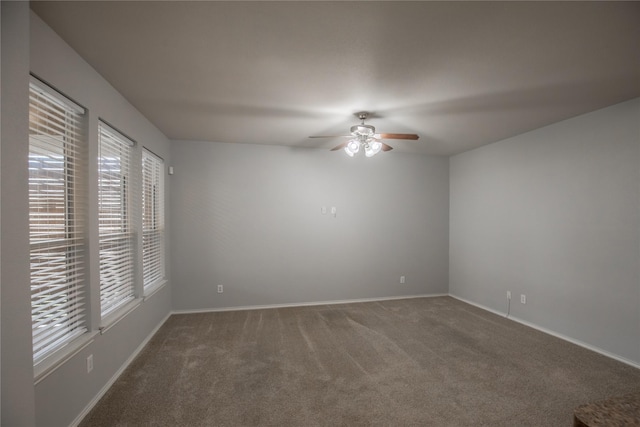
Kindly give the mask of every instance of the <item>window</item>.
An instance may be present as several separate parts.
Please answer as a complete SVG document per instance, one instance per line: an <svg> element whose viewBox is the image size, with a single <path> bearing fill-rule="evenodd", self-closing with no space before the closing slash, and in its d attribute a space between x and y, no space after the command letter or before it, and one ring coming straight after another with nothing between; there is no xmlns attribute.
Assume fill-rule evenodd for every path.
<svg viewBox="0 0 640 427"><path fill-rule="evenodd" d="M86 147L83 129L84 109L64 97L37 79L32 77L29 90L29 227L30 249L30 276L34 365L37 364L51 354L87 331L85 316L85 291L84 256L86 197L86 169Z"/></svg>
<svg viewBox="0 0 640 427"><path fill-rule="evenodd" d="M131 172L133 142L103 122L99 122L98 161L98 212L100 259L100 293L101 313L103 318L116 310L134 298L134 269L135 257L134 242L135 236L132 225Z"/></svg>
<svg viewBox="0 0 640 427"><path fill-rule="evenodd" d="M145 293L163 280L165 276L164 265L164 167L164 161L147 150L143 150L142 157L142 196L143 246L143 280Z"/></svg>

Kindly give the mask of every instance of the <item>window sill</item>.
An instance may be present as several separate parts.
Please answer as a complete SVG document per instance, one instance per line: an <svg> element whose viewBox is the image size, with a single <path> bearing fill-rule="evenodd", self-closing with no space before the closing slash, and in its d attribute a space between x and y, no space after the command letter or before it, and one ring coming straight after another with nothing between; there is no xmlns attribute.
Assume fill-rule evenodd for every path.
<svg viewBox="0 0 640 427"><path fill-rule="evenodd" d="M160 290L167 284L167 280L166 279L162 279L149 286L144 290L145 294L143 300L144 301L146 301Z"/></svg>
<svg viewBox="0 0 640 427"><path fill-rule="evenodd" d="M86 332L59 350L43 360L41 362L34 366L34 384L36 385L43 380L93 342L95 336L99 333L96 331L91 332Z"/></svg>
<svg viewBox="0 0 640 427"><path fill-rule="evenodd" d="M137 298L132 300L125 304L114 312L109 314L103 321L99 329L100 334L104 334L118 323L139 306L143 303L141 298Z"/></svg>

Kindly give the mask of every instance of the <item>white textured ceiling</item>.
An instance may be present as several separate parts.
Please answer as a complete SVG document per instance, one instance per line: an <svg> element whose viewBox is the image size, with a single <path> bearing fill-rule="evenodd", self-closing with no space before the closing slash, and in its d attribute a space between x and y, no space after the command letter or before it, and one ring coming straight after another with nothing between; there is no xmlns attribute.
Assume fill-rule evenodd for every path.
<svg viewBox="0 0 640 427"><path fill-rule="evenodd" d="M640 96L640 2L296 2L114 1L32 2L32 9L163 132L171 139L331 148L342 140L308 139L308 135L343 134L358 121L353 114L364 109L375 113L370 122L380 132L404 132L420 134L419 141L388 141L396 150L437 155L454 154L590 111Z"/></svg>

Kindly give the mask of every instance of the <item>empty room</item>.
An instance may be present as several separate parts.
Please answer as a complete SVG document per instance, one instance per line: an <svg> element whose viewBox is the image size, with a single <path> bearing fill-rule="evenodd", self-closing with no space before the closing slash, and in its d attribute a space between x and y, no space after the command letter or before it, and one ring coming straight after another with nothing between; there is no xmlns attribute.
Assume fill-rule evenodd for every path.
<svg viewBox="0 0 640 427"><path fill-rule="evenodd" d="M1 1L0 347L1 426L571 426L640 425L640 2L335 1Z"/></svg>

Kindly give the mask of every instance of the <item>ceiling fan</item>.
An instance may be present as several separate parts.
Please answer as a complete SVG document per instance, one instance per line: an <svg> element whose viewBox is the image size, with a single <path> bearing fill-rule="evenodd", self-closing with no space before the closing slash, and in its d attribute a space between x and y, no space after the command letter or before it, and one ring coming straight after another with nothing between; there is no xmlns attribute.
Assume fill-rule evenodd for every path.
<svg viewBox="0 0 640 427"><path fill-rule="evenodd" d="M347 137L351 139L329 150L334 151L342 149L352 158L362 147L367 157L371 157L381 151L389 151L394 148L380 141L381 139L416 140L420 137L415 134L387 133L376 133L375 128L371 125L365 124L365 120L369 117L369 112L360 112L355 115L361 120L361 124L350 127L350 135L318 136L311 136L308 138L328 138Z"/></svg>

